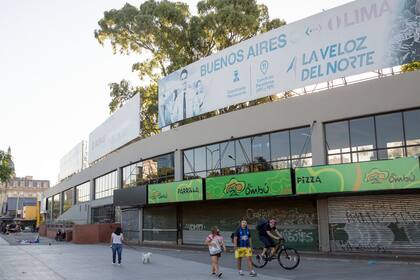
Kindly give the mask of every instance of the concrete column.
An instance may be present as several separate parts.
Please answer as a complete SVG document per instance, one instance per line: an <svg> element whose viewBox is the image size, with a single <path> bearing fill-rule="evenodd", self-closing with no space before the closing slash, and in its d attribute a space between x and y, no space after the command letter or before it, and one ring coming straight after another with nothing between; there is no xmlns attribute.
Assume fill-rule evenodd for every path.
<svg viewBox="0 0 420 280"><path fill-rule="evenodd" d="M139 243L142 244L143 242L143 208L139 208Z"/></svg>
<svg viewBox="0 0 420 280"><path fill-rule="evenodd" d="M311 141L312 153L312 157L313 165L325 165L326 163L326 156L325 141L323 125L324 124L314 121L311 128L312 128Z"/></svg>
<svg viewBox="0 0 420 280"><path fill-rule="evenodd" d="M59 216L60 217L63 213L64 198L64 194L65 193L61 192L59 194L60 199L60 203ZM23 213L23 208L22 210L22 215Z"/></svg>
<svg viewBox="0 0 420 280"><path fill-rule="evenodd" d="M87 213L87 223L90 224L92 223L92 214L91 209L92 201L94 200L95 196L95 181L96 180L92 179L90 181L90 201L88 205L89 205L88 208L89 206Z"/></svg>
<svg viewBox="0 0 420 280"><path fill-rule="evenodd" d="M318 226L319 248L320 252L329 252L330 250L329 235L329 228L328 207L328 199L326 198L322 198L317 200L317 204Z"/></svg>
<svg viewBox="0 0 420 280"><path fill-rule="evenodd" d="M175 181L179 181L183 180L183 155L182 151L177 149L174 153L174 161L175 177Z"/></svg>
<svg viewBox="0 0 420 280"><path fill-rule="evenodd" d="M117 189L121 189L122 188L123 172L123 167L122 169L121 167L117 169Z"/></svg>

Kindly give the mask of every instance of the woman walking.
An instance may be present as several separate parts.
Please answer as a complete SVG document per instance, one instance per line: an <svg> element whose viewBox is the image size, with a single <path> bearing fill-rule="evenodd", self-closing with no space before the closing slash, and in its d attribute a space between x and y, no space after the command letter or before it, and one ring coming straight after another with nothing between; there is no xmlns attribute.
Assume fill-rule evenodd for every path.
<svg viewBox="0 0 420 280"><path fill-rule="evenodd" d="M219 260L224 249L226 252L226 248L223 237L220 235L220 231L217 227L213 227L211 231L211 234L207 237L205 242L209 249L209 252L211 257L212 275L217 276L219 279L222 275L222 274L219 269Z"/></svg>
<svg viewBox="0 0 420 280"><path fill-rule="evenodd" d="M123 240L124 240L122 231L121 227L117 227L115 231L111 234L111 240L112 256L113 260L112 263L115 264L116 262L116 254L118 254L118 265L121 265L122 245Z"/></svg>

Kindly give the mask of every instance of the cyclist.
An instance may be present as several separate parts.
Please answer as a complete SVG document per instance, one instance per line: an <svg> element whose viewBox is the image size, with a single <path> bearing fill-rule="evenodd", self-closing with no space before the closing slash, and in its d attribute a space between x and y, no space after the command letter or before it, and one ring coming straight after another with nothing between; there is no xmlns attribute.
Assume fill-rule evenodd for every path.
<svg viewBox="0 0 420 280"><path fill-rule="evenodd" d="M270 247L271 248L271 252L270 256L273 256L275 252L275 245L274 239L279 240L283 239L282 235L279 232L276 227L277 221L274 219L270 219L270 220L264 223L261 227L258 233L260 241L264 244L264 248L262 253L262 257L267 256L267 249L268 251Z"/></svg>

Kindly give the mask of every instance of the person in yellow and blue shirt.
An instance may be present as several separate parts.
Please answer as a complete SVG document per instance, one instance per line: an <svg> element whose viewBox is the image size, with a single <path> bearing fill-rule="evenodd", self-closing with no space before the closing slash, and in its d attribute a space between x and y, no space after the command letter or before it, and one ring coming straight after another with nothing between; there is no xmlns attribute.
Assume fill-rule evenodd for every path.
<svg viewBox="0 0 420 280"><path fill-rule="evenodd" d="M242 268L242 258L247 258L248 268L250 272L249 274L251 277L255 277L257 275L253 268L252 259L252 243L250 231L247 226L247 220L242 220L240 225L234 234L233 246L234 244L235 257L237 260L237 268L240 276L244 275Z"/></svg>

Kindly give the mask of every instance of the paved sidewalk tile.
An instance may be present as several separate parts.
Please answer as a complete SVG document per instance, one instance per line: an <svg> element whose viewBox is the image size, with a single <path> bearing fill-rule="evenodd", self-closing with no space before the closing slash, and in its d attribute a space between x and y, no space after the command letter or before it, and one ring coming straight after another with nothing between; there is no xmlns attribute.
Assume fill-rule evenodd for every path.
<svg viewBox="0 0 420 280"><path fill-rule="evenodd" d="M3 246L0 250L0 280L37 279L43 280L50 279L99 279L103 280L126 279L183 279L200 280L215 279L210 273L210 265L159 254L153 254L151 263L145 265L141 263L141 252L128 248L123 249L123 265L119 266L111 264L111 251L109 247L104 245L70 245L52 246L29 245L25 246ZM240 277L236 270L222 267L223 279L249 279L248 275ZM256 278L267 280L287 280L284 278L266 276L260 274Z"/></svg>

